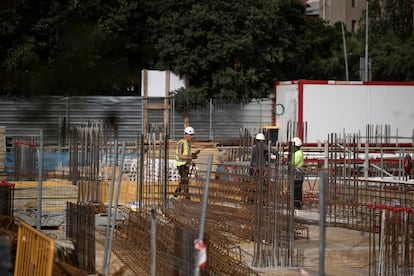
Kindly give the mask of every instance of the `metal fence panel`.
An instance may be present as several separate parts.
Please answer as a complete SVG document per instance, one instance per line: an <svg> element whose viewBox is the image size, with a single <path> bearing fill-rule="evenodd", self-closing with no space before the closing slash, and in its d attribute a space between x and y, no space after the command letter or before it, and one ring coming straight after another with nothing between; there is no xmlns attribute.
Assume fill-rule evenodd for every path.
<svg viewBox="0 0 414 276"><path fill-rule="evenodd" d="M5 97L0 97L0 124L6 127L6 137L25 136L38 136L41 128L45 136L45 144L58 144L64 146L68 143L69 128L87 125L88 123L100 121L113 123L118 126L118 135L119 141L136 142L138 135L143 133L144 125L147 124L149 130L162 128L164 124L164 110L148 110L148 118L144 123L144 97L130 96L94 96L82 97L52 97L32 99L25 98ZM219 100L211 100L208 106L194 109L189 112L190 123L196 130L198 140L216 140L238 138L240 128L260 128L265 125L271 125L272 109L272 102L270 98L252 100L249 104L223 102ZM174 97L170 101L169 121L170 139L176 140L182 137L184 126L184 115L175 109ZM164 98L152 98L151 103L163 103Z"/></svg>

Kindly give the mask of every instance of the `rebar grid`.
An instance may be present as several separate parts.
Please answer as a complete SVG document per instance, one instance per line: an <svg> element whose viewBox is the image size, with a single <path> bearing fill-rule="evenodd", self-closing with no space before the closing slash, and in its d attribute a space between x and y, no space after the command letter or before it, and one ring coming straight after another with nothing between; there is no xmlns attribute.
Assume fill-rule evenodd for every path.
<svg viewBox="0 0 414 276"><path fill-rule="evenodd" d="M238 243L253 242L255 246L254 255L249 257L254 259L252 266L263 267L288 266L300 266L303 262L303 250L293 248L292 243L295 239L308 238L307 226L296 221L290 227L290 218L293 214L288 205L290 195L288 189L290 181L287 176L286 165L279 169L275 164L269 167L268 174L264 179L264 184L260 184L257 179L239 172L246 172L246 167L233 165L231 174L211 176L212 182L210 192L213 196L211 201L209 195L205 231L207 239L208 255L208 265L204 272L213 275L255 275L254 271L248 267L246 257ZM177 270L186 272L193 267L191 254L194 250L192 243L196 237L201 209L201 197L203 193L203 187L202 183L205 177L205 173L199 171L190 182L190 192L191 200L171 198L166 200L157 219L157 260L162 259L163 263L157 264L157 272L167 276ZM130 212L127 220L118 225L115 230L114 251L132 270L149 273L150 221L148 211L144 208L137 212ZM258 211L260 215L260 223L258 219Z"/></svg>
<svg viewBox="0 0 414 276"><path fill-rule="evenodd" d="M190 219L171 210L165 214L160 214L157 218L157 235L156 239L157 251L157 260L156 269L158 275L175 275L175 273L183 273L186 275L190 275L194 266L194 247L193 243L197 236L197 223ZM150 213L143 211L136 212L132 211L128 214L128 219L118 224L115 230L113 249L116 255L136 273L139 275L149 275L150 227ZM214 239L210 239L207 229L206 242L208 246L208 264L206 268L203 272L203 275L258 275L250 268L241 262L242 257L239 249L236 245L230 246L231 242L219 233L214 233ZM102 243L102 234L100 240Z"/></svg>
<svg viewBox="0 0 414 276"><path fill-rule="evenodd" d="M88 273L95 273L96 271L95 255L96 251L95 242L95 207L91 204L78 202L78 203L67 202L66 221L66 236L74 242L77 259L77 266Z"/></svg>
<svg viewBox="0 0 414 276"><path fill-rule="evenodd" d="M308 238L308 229L306 224L295 217L293 207L290 206L292 177L292 168L283 161L282 157L286 152L286 145L277 144L272 149L276 154L276 160L270 160L264 176L253 179L248 173L249 167L241 162L226 162L218 164L222 170L207 176L205 172L199 169L193 172L190 183L190 200L181 199L177 201L168 199L169 191L174 190L170 181L168 158L168 143L162 135L149 135L145 141L138 142L134 153L142 162L137 166L135 179L137 183L136 194L142 210L154 203L163 208L158 219L158 228L167 233L157 233L163 241L157 241L157 248L160 248L159 256L164 259L171 259L171 263L156 265L167 274L175 269L191 269L192 265L188 260L192 260L187 253L193 250L192 246L181 244L194 241L196 230L195 225L199 225L200 206L206 178L210 177L209 201L206 222L206 237L219 236L213 241L209 240L208 249L215 248L208 260L225 271L229 262L227 258L246 265L246 261L239 250L238 243L253 241L254 247L252 267L299 266L303 263L303 250L294 248L293 244L296 239ZM329 183L327 189L327 213L329 222L333 225L366 231L372 231L369 222L372 218L367 206L371 204L382 204L412 206L412 193L404 181L380 181L370 177L391 174L400 177L399 163L383 161L377 158L367 166L361 156L365 152L358 137L353 137L342 140L335 136L329 143L328 169ZM119 257L141 274L149 264L149 217L145 216L145 222L129 222L133 227L117 226L116 233L120 234L121 239L114 246L114 251L123 253ZM392 147L382 148L380 144L374 144L367 151L392 152ZM87 157L93 157L97 149L92 146L83 148ZM307 177L317 178L317 172L321 168L316 166L315 171L307 171ZM94 175L94 169L88 168L82 171ZM173 228L164 226L166 222L177 226ZM93 191L85 190L85 194L93 194ZM181 245L174 244L180 239ZM391 262L384 262L386 267ZM91 185L92 190L97 186ZM370 179L365 177L366 172Z"/></svg>
<svg viewBox="0 0 414 276"><path fill-rule="evenodd" d="M414 152L413 146L407 147L410 143L404 143L404 148L398 143L391 144L390 137L383 137L379 135L363 137L354 134L342 136L331 134L329 141L329 181L326 195L328 220L332 225L369 232L370 237L369 260L369 275L412 275L414 271L414 248L412 244L414 237L414 220L412 216L414 212L414 182L410 179L413 172L404 170L402 159L405 154ZM367 129L368 134L373 130Z"/></svg>

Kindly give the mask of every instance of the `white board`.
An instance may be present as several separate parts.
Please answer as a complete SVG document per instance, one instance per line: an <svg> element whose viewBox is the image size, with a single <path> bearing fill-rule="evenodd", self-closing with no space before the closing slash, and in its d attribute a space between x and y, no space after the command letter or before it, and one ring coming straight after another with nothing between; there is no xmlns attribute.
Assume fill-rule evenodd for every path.
<svg viewBox="0 0 414 276"><path fill-rule="evenodd" d="M146 70L147 72L147 80L145 80L144 75L145 77L144 70L142 70L141 75L141 95L144 95L144 86L147 82L147 97L166 97L166 82L166 77L167 71L150 70ZM170 73L170 80L169 78L170 83L168 91L171 92L185 87L185 83L183 79L171 72Z"/></svg>
<svg viewBox="0 0 414 276"><path fill-rule="evenodd" d="M391 125L391 135L396 135L404 137L412 137L414 126L414 86L392 85L336 84L332 85L324 84L309 84L303 83L303 121L307 123L307 142L314 142L327 140L329 133L358 133L366 135L366 125ZM297 122L300 110L297 84L290 85L281 85L277 87L276 97L276 104L282 104L285 112L277 117L277 123L283 136L283 129L286 122L290 120Z"/></svg>

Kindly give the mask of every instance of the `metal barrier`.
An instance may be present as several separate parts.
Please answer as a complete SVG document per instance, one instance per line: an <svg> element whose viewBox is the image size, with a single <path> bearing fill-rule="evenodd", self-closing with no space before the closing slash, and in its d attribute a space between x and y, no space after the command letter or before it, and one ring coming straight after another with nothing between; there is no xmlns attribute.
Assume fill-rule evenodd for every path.
<svg viewBox="0 0 414 276"><path fill-rule="evenodd" d="M52 275L54 256L54 240L50 238L33 228L25 222L21 221L19 223L17 247L14 276L26 276L30 275L37 276L47 276Z"/></svg>

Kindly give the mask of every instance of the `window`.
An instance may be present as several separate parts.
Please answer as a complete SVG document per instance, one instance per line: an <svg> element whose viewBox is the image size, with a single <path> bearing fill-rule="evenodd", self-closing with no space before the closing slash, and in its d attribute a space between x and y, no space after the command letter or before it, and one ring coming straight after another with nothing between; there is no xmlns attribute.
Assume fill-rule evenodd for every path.
<svg viewBox="0 0 414 276"><path fill-rule="evenodd" d="M354 32L356 31L356 20L352 20L351 31Z"/></svg>

